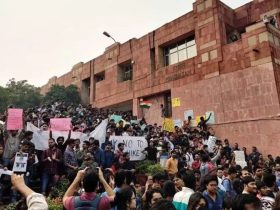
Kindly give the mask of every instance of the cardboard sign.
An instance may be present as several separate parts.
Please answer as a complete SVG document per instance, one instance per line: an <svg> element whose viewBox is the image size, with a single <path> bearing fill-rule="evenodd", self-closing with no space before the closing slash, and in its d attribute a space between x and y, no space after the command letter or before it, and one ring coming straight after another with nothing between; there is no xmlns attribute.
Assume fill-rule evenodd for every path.
<svg viewBox="0 0 280 210"><path fill-rule="evenodd" d="M236 164L241 166L243 169L246 165L247 167L247 161L246 163L244 151L234 151L235 156L235 160Z"/></svg>
<svg viewBox="0 0 280 210"><path fill-rule="evenodd" d="M172 107L177 107L181 106L180 102L180 98L173 98L172 101Z"/></svg>
<svg viewBox="0 0 280 210"><path fill-rule="evenodd" d="M182 123L181 119L178 119L174 120L174 126L178 126L180 129L182 127Z"/></svg>
<svg viewBox="0 0 280 210"><path fill-rule="evenodd" d="M146 139L144 137L126 136L110 136L110 139L109 139L112 143L113 147L115 151L119 148L117 147L119 143L124 143L124 152L128 152L130 155L130 160L133 161L143 160L145 159L145 155L143 152L146 147L148 147L148 144Z"/></svg>
<svg viewBox="0 0 280 210"><path fill-rule="evenodd" d="M27 167L28 153L23 153L17 152L15 158L14 164L13 167L13 171L16 172L26 172Z"/></svg>
<svg viewBox="0 0 280 210"><path fill-rule="evenodd" d="M184 112L184 119L187 120L188 120L188 117L191 116L193 120L194 118L194 114L193 110L188 110Z"/></svg>
<svg viewBox="0 0 280 210"><path fill-rule="evenodd" d="M205 116L205 120L208 119L208 118L211 113L211 117L210 118L207 122L207 124L215 124L215 116L213 111L210 111L206 112Z"/></svg>
<svg viewBox="0 0 280 210"><path fill-rule="evenodd" d="M215 146L217 138L216 140L216 137L212 136L209 136L207 143L208 147L208 151L211 153L215 152L214 151Z"/></svg>
<svg viewBox="0 0 280 210"><path fill-rule="evenodd" d="M174 128L174 124L173 120L169 118L165 118L163 124L163 130L170 132L174 132L175 131Z"/></svg>
<svg viewBox="0 0 280 210"><path fill-rule="evenodd" d="M7 126L7 130L19 130L23 128L23 109L8 109Z"/></svg>
<svg viewBox="0 0 280 210"><path fill-rule="evenodd" d="M51 119L50 120L51 130L56 131L67 131L71 130L71 118L53 118Z"/></svg>

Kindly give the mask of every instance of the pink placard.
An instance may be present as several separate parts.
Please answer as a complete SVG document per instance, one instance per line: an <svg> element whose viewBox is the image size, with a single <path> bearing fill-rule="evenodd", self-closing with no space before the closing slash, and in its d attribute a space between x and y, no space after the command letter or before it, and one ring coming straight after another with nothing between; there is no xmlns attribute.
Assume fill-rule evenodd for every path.
<svg viewBox="0 0 280 210"><path fill-rule="evenodd" d="M23 109L8 109L7 126L7 130L19 130L23 128Z"/></svg>
<svg viewBox="0 0 280 210"><path fill-rule="evenodd" d="M51 130L58 131L69 131L71 128L71 118L52 118L54 119L50 119Z"/></svg>

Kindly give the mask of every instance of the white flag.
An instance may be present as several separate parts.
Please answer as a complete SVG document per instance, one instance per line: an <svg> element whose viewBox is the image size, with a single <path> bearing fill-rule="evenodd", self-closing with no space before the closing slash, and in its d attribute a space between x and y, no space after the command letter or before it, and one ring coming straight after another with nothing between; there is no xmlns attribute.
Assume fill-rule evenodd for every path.
<svg viewBox="0 0 280 210"><path fill-rule="evenodd" d="M106 119L102 121L95 129L95 130L90 133L90 137L94 137L92 138L99 140L100 145L105 142L106 134L107 127L108 121L108 119Z"/></svg>

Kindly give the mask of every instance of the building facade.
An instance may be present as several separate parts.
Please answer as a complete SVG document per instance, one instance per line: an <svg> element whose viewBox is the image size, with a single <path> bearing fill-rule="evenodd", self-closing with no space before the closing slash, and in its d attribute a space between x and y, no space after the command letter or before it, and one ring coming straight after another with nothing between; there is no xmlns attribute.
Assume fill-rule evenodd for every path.
<svg viewBox="0 0 280 210"><path fill-rule="evenodd" d="M229 139L231 143L236 142L247 147L250 151L251 145L256 145L260 150L274 155L280 153L277 149L280 143L280 31L278 27L280 20L280 0L255 0L234 10L218 0L197 0L193 4L193 11L186 14L137 39L133 38L122 44L117 43L107 48L103 54L85 63L76 64L71 71L60 77L51 78L48 83L42 87L42 93L46 93L53 84L68 85L75 84L79 87L83 101L99 108L108 108L118 110L133 110L133 114L139 118L144 117L148 122L162 124L163 120L161 116L161 103L164 107L168 115L174 120L183 121L187 110L193 110L194 117L204 115L208 111L214 112L215 122L213 126L218 137ZM142 101L148 101L152 103L150 109L141 109L139 105Z"/></svg>

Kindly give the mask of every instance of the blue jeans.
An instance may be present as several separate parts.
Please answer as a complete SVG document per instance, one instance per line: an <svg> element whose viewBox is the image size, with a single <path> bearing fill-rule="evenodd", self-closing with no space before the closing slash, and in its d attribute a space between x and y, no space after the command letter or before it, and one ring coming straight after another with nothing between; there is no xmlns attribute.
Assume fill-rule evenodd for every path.
<svg viewBox="0 0 280 210"><path fill-rule="evenodd" d="M53 175L51 175L45 172L43 172L41 180L42 184L41 185L41 192L42 194L46 194L46 193L48 186L48 185L51 180L49 179L52 179Z"/></svg>

